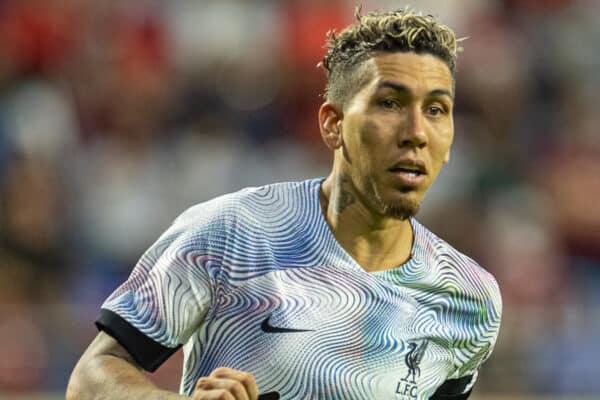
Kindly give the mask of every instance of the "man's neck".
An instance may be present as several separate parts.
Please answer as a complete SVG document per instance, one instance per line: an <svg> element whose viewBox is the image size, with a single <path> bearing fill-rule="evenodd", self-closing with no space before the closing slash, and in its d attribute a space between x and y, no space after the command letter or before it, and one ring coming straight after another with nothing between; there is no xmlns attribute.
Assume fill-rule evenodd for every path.
<svg viewBox="0 0 600 400"><path fill-rule="evenodd" d="M410 257L413 240L413 230L409 220L403 220L378 214L370 210L358 197L349 181L342 177L331 174L322 184L320 194L321 205L323 213L334 236L341 245L366 272L374 272L394 268L406 262Z"/></svg>

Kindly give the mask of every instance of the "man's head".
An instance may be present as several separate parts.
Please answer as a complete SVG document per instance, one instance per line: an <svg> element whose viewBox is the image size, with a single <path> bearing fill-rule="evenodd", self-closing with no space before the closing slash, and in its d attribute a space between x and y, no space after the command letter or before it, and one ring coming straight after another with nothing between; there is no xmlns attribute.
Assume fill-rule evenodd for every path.
<svg viewBox="0 0 600 400"><path fill-rule="evenodd" d="M364 67L364 62L376 54L387 52L414 52L418 54L431 54L441 59L448 67L454 79L457 58L458 44L454 32L446 26L439 23L431 16L425 16L406 10L401 10L382 12L371 12L361 17L359 8L355 14L357 22L347 27L339 33L332 31L327 34L327 52L321 64L327 72L326 100L342 106L371 78Z"/></svg>
<svg viewBox="0 0 600 400"><path fill-rule="evenodd" d="M319 110L320 129L325 142L334 152L334 174L349 183L354 196L373 213L404 219L415 215L426 192L448 159L453 136L454 71L456 63L456 40L452 31L434 21L432 17L424 17L408 12L372 13L358 18L358 23L347 28L338 35L329 34L329 51L323 63L328 72L327 100Z"/></svg>

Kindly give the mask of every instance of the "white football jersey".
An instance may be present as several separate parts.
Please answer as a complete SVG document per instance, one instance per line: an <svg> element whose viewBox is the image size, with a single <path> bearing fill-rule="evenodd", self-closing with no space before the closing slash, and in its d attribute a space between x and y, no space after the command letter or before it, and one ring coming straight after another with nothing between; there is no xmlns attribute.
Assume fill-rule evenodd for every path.
<svg viewBox="0 0 600 400"><path fill-rule="evenodd" d="M444 399L462 399L467 397L480 366L490 354L498 334L501 312L501 298L495 279L472 260L459 252L411 218L414 240L410 260L393 269L372 273L365 272L335 239L321 211L319 195L322 178L301 182L275 184L258 188L250 188L197 205L184 212L141 258L129 278L104 302L97 324L121 343L145 369L153 370L182 345L184 352L184 370L180 392L190 395L198 378L221 366L247 371L255 376L261 392L278 392L281 399L371 400L376 399L428 399L445 394Z"/></svg>

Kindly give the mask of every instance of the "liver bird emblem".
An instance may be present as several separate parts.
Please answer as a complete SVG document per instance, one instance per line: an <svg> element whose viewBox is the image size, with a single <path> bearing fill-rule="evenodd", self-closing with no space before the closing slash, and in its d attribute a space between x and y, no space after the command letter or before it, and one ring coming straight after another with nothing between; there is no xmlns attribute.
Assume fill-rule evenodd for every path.
<svg viewBox="0 0 600 400"><path fill-rule="evenodd" d="M404 380L409 381L414 384L415 383L415 379L419 377L421 372L419 366L424 355L429 341L424 340L420 345L413 342L409 342L409 350L405 357L405 362L408 368L408 374Z"/></svg>

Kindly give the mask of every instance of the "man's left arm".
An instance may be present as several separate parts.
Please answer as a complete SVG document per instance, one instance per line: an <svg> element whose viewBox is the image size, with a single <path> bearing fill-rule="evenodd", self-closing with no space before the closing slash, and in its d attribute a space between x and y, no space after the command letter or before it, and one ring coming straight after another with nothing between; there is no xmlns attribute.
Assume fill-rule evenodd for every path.
<svg viewBox="0 0 600 400"><path fill-rule="evenodd" d="M477 377L473 375L468 375L461 378L447 380L441 385L430 399L431 400L461 400L468 399L471 393L471 389Z"/></svg>
<svg viewBox="0 0 600 400"><path fill-rule="evenodd" d="M460 400L467 399L471 393L482 365L491 355L498 337L502 311L502 301L498 284L492 276L488 274L487 279L482 280L480 288L485 295L479 297L479 311L474 319L472 311L465 314L472 316L470 329L462 329L463 338L453 346L456 370L434 393L430 400ZM465 318L460 318L464 323ZM457 360L465 360L460 362Z"/></svg>

